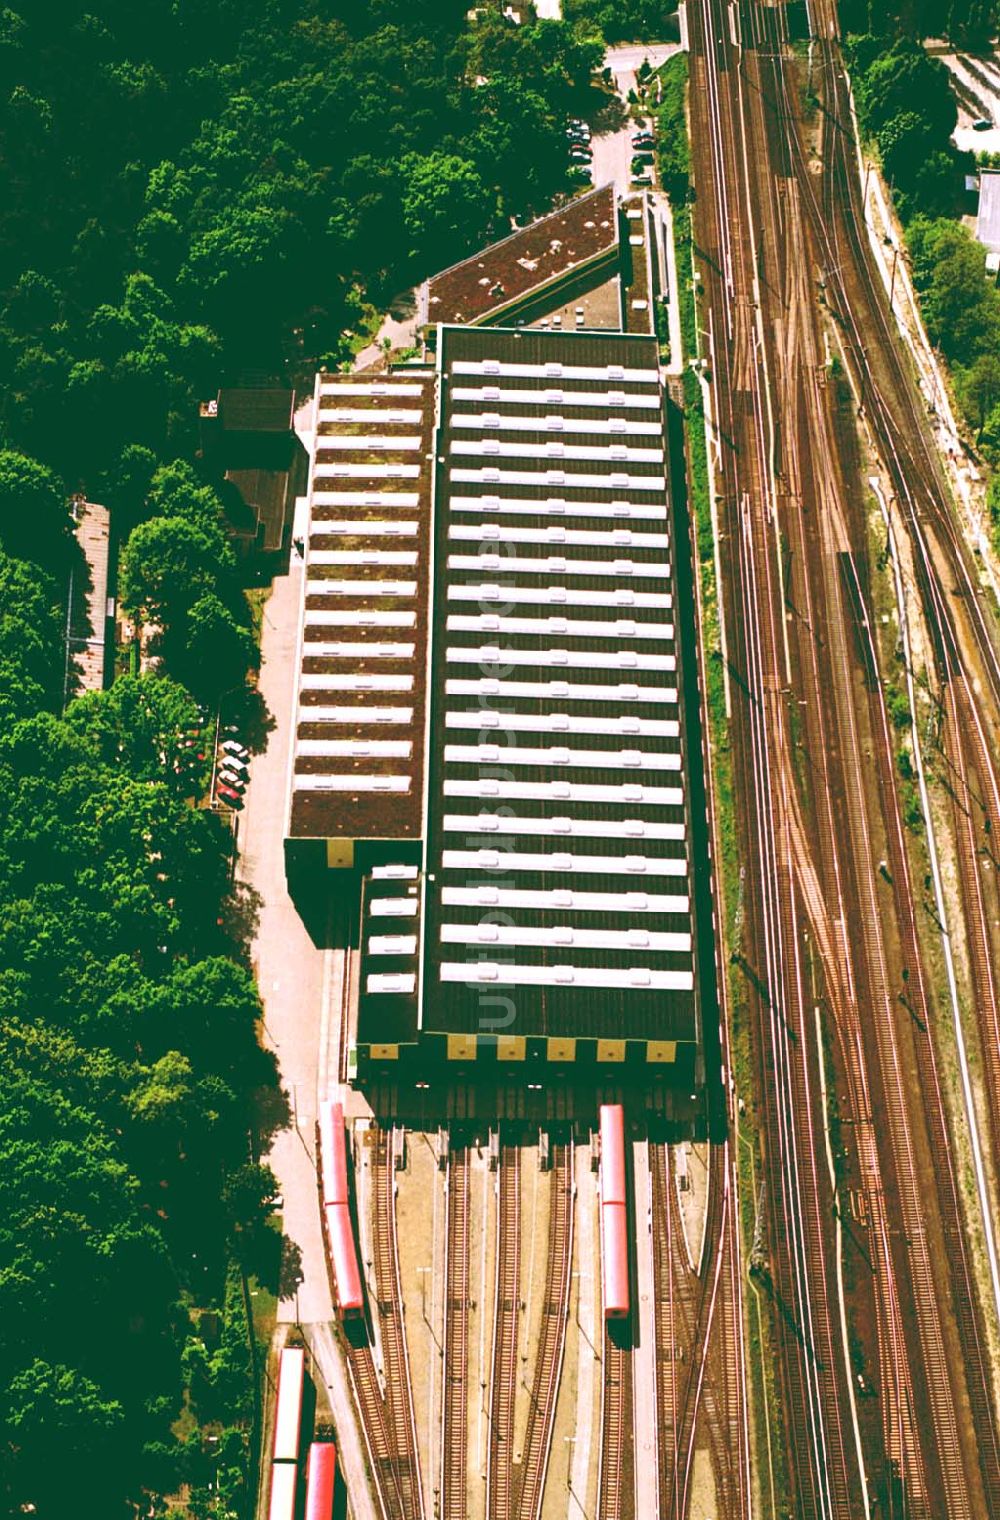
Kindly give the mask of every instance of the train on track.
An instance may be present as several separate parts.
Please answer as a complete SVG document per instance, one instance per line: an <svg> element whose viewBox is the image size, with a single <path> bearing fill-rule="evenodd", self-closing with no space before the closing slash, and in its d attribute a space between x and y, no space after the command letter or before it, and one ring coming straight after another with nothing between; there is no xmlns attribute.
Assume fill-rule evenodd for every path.
<svg viewBox="0 0 1000 1520"><path fill-rule="evenodd" d="M599 1115L600 1131L600 1229L603 1311L605 1320L620 1320L628 1317L630 1311L624 1120L623 1106L616 1104L601 1106Z"/></svg>
<svg viewBox="0 0 1000 1520"><path fill-rule="evenodd" d="M302 1513L305 1520L332 1520L336 1485L337 1455L334 1442L318 1441L310 1445L306 1464L304 1512L298 1502L303 1407L305 1384L305 1352L303 1348L289 1346L282 1350L279 1361L270 1480L268 1520L294 1520Z"/></svg>
<svg viewBox="0 0 1000 1520"><path fill-rule="evenodd" d="M321 1209L334 1298L341 1320L360 1319L364 1309L363 1291L354 1231L350 1208L345 1124L342 1104L326 1100L320 1106L319 1133Z"/></svg>

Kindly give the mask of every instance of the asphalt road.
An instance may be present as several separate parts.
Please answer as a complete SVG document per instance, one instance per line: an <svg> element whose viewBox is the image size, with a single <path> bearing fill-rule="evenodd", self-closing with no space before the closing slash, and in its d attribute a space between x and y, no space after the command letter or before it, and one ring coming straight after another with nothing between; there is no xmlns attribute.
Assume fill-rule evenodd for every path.
<svg viewBox="0 0 1000 1520"><path fill-rule="evenodd" d="M315 1129L319 1098L325 1095L336 1065L344 952L314 945L286 888L283 851L288 765L291 744L302 562L294 552L289 573L275 578L271 596L264 609L260 689L274 722L265 751L252 760L245 810L240 819L240 880L259 896L259 916L252 954L264 1008L264 1044L276 1054L290 1112L290 1126L278 1133L267 1160L275 1172L283 1199L286 1292L278 1304L278 1323L301 1326L314 1358L313 1376L324 1384L339 1432L352 1430L355 1418L344 1365L332 1331L333 1314L316 1192ZM375 1520L359 1438L340 1442L340 1458L355 1520Z"/></svg>

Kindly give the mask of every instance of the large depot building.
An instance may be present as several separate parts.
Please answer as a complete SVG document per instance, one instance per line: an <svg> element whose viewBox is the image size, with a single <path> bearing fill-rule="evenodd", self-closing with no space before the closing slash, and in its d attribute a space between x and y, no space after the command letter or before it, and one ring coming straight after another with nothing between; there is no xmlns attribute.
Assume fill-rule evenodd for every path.
<svg viewBox="0 0 1000 1520"><path fill-rule="evenodd" d="M440 325L433 366L406 366L379 376L318 377L286 850L290 878L322 869L354 874L360 896L360 974L355 1039L358 1074L447 1061L513 1076L551 1064L614 1068L624 1081L656 1067L673 1084L700 1084L701 970L711 951L711 912L687 533L675 538L661 374L656 338L613 331Z"/></svg>

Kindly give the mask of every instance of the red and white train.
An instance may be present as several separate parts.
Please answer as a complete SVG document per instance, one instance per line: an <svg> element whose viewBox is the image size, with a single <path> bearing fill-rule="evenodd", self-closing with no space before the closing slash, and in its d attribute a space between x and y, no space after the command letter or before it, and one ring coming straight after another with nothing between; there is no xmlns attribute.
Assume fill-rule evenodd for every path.
<svg viewBox="0 0 1000 1520"><path fill-rule="evenodd" d="M295 1520L299 1512L298 1499L303 1403L305 1383L305 1350L300 1347L285 1347L280 1355L275 1410L268 1520ZM332 1520L335 1494L337 1455L333 1442L314 1442L310 1445L306 1467L304 1520Z"/></svg>
<svg viewBox="0 0 1000 1520"><path fill-rule="evenodd" d="M306 1491L304 1520L332 1520L336 1485L337 1457L336 1446L331 1442L312 1442L309 1450L306 1473Z"/></svg>
<svg viewBox="0 0 1000 1520"><path fill-rule="evenodd" d="M342 1318L359 1317L363 1311L363 1291L350 1209L344 1113L342 1104L326 1099L320 1106L319 1129L321 1204L334 1294L338 1311Z"/></svg>
<svg viewBox="0 0 1000 1520"><path fill-rule="evenodd" d="M605 1320L625 1319L630 1311L624 1120L623 1107L617 1105L603 1105L600 1109L600 1221L603 1309Z"/></svg>

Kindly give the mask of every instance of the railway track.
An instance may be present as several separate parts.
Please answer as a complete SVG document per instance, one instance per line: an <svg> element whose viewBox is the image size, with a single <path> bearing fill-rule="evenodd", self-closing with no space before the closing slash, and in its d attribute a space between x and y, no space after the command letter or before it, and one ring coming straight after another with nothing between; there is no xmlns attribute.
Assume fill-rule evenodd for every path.
<svg viewBox="0 0 1000 1520"><path fill-rule="evenodd" d="M442 1405L442 1520L467 1520L467 1411L469 1272L469 1158L467 1147L455 1147L449 1152L446 1243L445 1350L443 1370L444 1387Z"/></svg>
<svg viewBox="0 0 1000 1520"><path fill-rule="evenodd" d="M370 1344L365 1333L363 1341L347 1341L347 1358L349 1373L379 1507L383 1520L403 1520L403 1499L397 1481L396 1452L388 1431L385 1407L375 1368Z"/></svg>
<svg viewBox="0 0 1000 1520"><path fill-rule="evenodd" d="M400 1281L395 1221L395 1181L393 1155L396 1131L375 1130L372 1163L375 1208L374 1247L377 1304L385 1368L385 1422L388 1431L400 1520L423 1520L423 1500Z"/></svg>
<svg viewBox="0 0 1000 1520"><path fill-rule="evenodd" d="M725 1147L713 1147L711 1154L708 1211L705 1226L707 1249L703 1276L689 1263L680 1212L672 1150L664 1145L650 1145L652 1189L660 1507L660 1520L685 1520L690 1508L690 1488L697 1433L700 1428L710 1450L716 1486L718 1514L726 1520L738 1520L747 1513L748 1496L742 1480L741 1378L737 1361L739 1354L739 1328L734 1322L725 1271L729 1248L724 1180Z"/></svg>
<svg viewBox="0 0 1000 1520"><path fill-rule="evenodd" d="M518 1510L520 1520L540 1520L545 1481L551 1445L556 1403L563 1361L570 1294L573 1249L575 1190L573 1143L553 1146L547 1263L541 1328L527 1418Z"/></svg>
<svg viewBox="0 0 1000 1520"><path fill-rule="evenodd" d="M996 652L942 486L940 463L926 437L926 418L898 349L898 338L883 289L874 272L861 210L853 132L844 79L831 46L825 45L820 58L828 120L838 125L828 136L830 163L821 183L823 209L816 198L816 178L801 151L796 171L819 245L872 432L896 490L913 549L918 582L939 676L955 720L947 729L952 767L965 778L964 739L977 743L984 731L966 676L956 620L964 618L994 702L999 688ZM914 1038L924 1100L955 1316L987 1505L992 1512L1000 1502L996 1421L977 1295L973 1287L947 1124L932 1041L926 1033L933 1015L923 980L912 893L897 893L897 908L910 973L909 1002L924 1034ZM984 920L970 838L958 827L959 846L981 1037L989 1066L997 1040L996 1000L983 940ZM965 1514L964 1479L954 1420L938 1401L934 1422L943 1485L952 1513ZM920 1290L916 1301L932 1399L955 1375L928 1315L931 1300ZM881 747L882 786L887 815L891 817L892 873L897 885L907 880L891 743ZM947 583L962 591L957 601L945 596L938 561L943 558ZM987 793L996 794L996 781L989 758L983 779ZM880 339L866 347L854 308L862 312L863 331ZM961 696L969 699L964 724L958 720L956 708ZM927 1262L919 1271L926 1287L932 1275ZM834 19L829 19L829 36L835 35Z"/></svg>
<svg viewBox="0 0 1000 1520"><path fill-rule="evenodd" d="M632 1429L633 1388L632 1384L633 1362L631 1351L617 1336L620 1330L620 1323L611 1331L605 1330L602 1391L601 1436L598 1489L598 1520L629 1520L634 1510L634 1486L630 1481L631 1476L627 1445L627 1432Z"/></svg>
<svg viewBox="0 0 1000 1520"><path fill-rule="evenodd" d="M520 1282L521 1205L520 1194L520 1152L516 1145L501 1146L497 1179L498 1199L494 1325L491 1378L491 1402L487 1468L487 1514L490 1520L515 1520L514 1434Z"/></svg>
<svg viewBox="0 0 1000 1520"><path fill-rule="evenodd" d="M816 1153L809 1075L803 1058L804 992L797 950L800 932L787 827L787 780L778 762L783 723L786 647L775 523L777 505L772 476L777 430L763 364L767 339L755 303L762 253L753 239L754 217L762 215L773 228L783 217L769 150L753 81L743 101L743 82L728 50L729 14L712 0L688 7L692 55L693 147L708 163L703 182L716 192L699 196L695 211L697 244L709 302L709 353L721 437L720 462L726 531L720 544L724 581L733 591L738 612L727 619L730 670L734 673L735 763L746 808L748 859L753 862L747 924L749 936L748 989L761 1060L763 1159L771 1216L768 1288L776 1305L775 1328L797 1514L819 1517L857 1514L857 1483L845 1451L824 1249L823 1186ZM764 212L750 212L759 172ZM769 267L765 279L781 278Z"/></svg>

